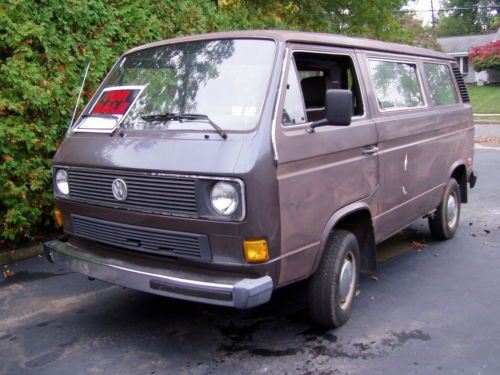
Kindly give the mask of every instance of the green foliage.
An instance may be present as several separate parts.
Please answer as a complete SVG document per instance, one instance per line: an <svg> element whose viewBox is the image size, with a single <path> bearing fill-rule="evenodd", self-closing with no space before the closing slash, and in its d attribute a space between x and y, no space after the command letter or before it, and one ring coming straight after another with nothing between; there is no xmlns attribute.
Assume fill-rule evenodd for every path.
<svg viewBox="0 0 500 375"><path fill-rule="evenodd" d="M410 44L420 47L433 49L438 51L442 51L442 47L437 41L437 40L432 34L432 30L430 26L424 26L421 20L417 19L411 14L406 14L400 17L399 22L401 27L400 38L401 36L401 41L405 41Z"/></svg>
<svg viewBox="0 0 500 375"><path fill-rule="evenodd" d="M488 30L493 24L495 18L498 14L500 7L497 0L444 0L442 4L444 9L452 9L440 12L436 29L438 36L454 36L479 34Z"/></svg>
<svg viewBox="0 0 500 375"><path fill-rule="evenodd" d="M38 0L4 0L0 9L0 164L0 238L19 242L53 226L53 203L51 181L51 160L68 125L85 65L91 60L91 67L82 102L88 101L97 86L119 55L131 47L153 41L182 35L233 29L285 28L315 31L324 31L402 41L399 31L400 27L393 15L405 1L401 0L370 0L359 2L348 0L280 0L276 1L252 0L220 0L217 8L214 1L200 0L106 0Z"/></svg>

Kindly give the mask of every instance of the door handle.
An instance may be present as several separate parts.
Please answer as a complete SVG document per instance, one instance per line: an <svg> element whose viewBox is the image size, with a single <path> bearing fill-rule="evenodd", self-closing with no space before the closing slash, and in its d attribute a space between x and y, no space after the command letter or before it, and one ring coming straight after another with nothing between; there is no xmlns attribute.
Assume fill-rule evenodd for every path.
<svg viewBox="0 0 500 375"><path fill-rule="evenodd" d="M363 149L363 154L366 155L370 155L378 152L379 150L380 149L376 146L370 146L368 147Z"/></svg>

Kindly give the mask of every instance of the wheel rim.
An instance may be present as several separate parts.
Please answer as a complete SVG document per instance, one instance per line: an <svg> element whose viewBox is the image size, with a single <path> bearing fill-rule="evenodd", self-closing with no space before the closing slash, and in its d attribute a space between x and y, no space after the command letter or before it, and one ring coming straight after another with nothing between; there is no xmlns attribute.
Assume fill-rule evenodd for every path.
<svg viewBox="0 0 500 375"><path fill-rule="evenodd" d="M454 194L450 194L448 197L447 202L447 211L448 227L453 229L456 224L458 217L458 205L457 200Z"/></svg>
<svg viewBox="0 0 500 375"><path fill-rule="evenodd" d="M343 261L339 279L338 292L340 307L343 311L349 306L354 295L355 285L355 272L356 266L355 259L352 252L348 252L345 257Z"/></svg>

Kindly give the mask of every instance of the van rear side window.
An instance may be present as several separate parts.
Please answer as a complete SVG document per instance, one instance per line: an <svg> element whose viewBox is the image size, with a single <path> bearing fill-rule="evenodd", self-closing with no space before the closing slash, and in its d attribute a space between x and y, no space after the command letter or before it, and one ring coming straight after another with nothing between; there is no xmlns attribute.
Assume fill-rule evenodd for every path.
<svg viewBox="0 0 500 375"><path fill-rule="evenodd" d="M413 63L371 60L369 62L371 76L374 86L377 102L381 110L392 110L422 107L425 105L417 74L417 66Z"/></svg>
<svg viewBox="0 0 500 375"><path fill-rule="evenodd" d="M431 95L433 101L436 106L457 104L459 102L456 90L452 80L451 74L448 66L444 64L430 63L424 63L424 69L427 80L428 81Z"/></svg>

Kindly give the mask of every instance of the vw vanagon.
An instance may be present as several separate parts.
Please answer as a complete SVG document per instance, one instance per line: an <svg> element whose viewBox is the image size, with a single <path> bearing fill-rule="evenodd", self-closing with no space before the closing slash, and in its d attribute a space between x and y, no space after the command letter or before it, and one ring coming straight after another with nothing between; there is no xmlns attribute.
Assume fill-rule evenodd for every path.
<svg viewBox="0 0 500 375"><path fill-rule="evenodd" d="M47 259L90 277L168 297L246 309L268 302L274 290L307 278L309 310L313 321L335 328L346 322L351 313L360 271L373 272L377 265L376 245L422 216L428 218L431 234L442 241L453 237L459 225L460 205L468 200L468 185L474 186L472 113L466 88L454 59L440 52L407 46L327 34L280 31L249 31L207 34L166 40L132 49L119 59L67 134L53 161L53 178L56 201L62 215L67 240L45 243Z"/></svg>

